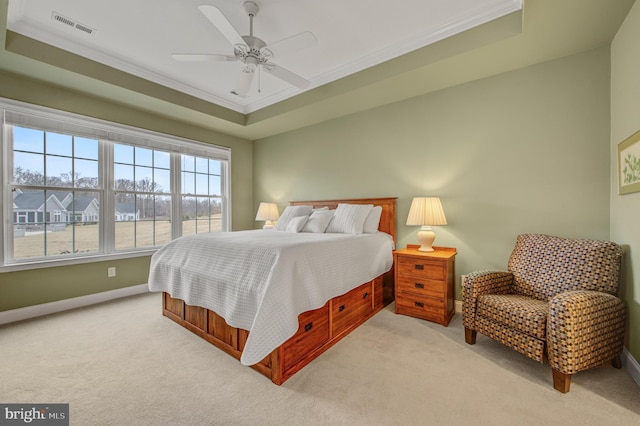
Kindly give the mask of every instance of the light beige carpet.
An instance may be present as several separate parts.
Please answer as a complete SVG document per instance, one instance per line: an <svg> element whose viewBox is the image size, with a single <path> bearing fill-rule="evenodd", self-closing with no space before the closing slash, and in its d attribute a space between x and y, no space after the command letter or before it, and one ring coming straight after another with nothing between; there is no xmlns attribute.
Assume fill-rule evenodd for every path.
<svg viewBox="0 0 640 426"><path fill-rule="evenodd" d="M607 366L574 375L570 393L564 395L552 389L550 366L539 364L481 335L474 347L464 344L460 315L447 327L393 313L392 304L281 386L274 386L269 380L162 316L159 294L143 295L0 327L0 403L69 403L71 425L472 425L640 425L640 389L626 371Z"/></svg>

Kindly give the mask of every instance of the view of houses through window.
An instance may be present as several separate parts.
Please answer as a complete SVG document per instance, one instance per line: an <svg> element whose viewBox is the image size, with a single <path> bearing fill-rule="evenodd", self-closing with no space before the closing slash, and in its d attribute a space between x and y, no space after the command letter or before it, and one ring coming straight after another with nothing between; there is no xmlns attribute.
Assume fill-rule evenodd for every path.
<svg viewBox="0 0 640 426"><path fill-rule="evenodd" d="M224 212L226 161L219 158L173 152L168 148L121 143L23 126L11 125L9 135L11 160L8 164L12 167L11 181L8 186L13 203L12 211L13 237L4 263L32 259L97 254L158 247L181 235L227 230ZM171 223L174 217L180 217L180 227Z"/></svg>
<svg viewBox="0 0 640 426"><path fill-rule="evenodd" d="M40 130L13 126L13 214L14 232L13 257L17 259L87 252L99 251L99 226L101 194L98 170L99 164L99 144L96 140Z"/></svg>
<svg viewBox="0 0 640 426"><path fill-rule="evenodd" d="M182 155L181 167L182 173L181 179L182 215L183 222L182 231L183 235L202 232L216 232L221 230L221 207L220 196L222 189L220 162L201 157Z"/></svg>
<svg viewBox="0 0 640 426"><path fill-rule="evenodd" d="M168 152L120 144L114 144L115 209L115 241L116 249L121 249L161 245L171 240L171 221L170 155Z"/></svg>

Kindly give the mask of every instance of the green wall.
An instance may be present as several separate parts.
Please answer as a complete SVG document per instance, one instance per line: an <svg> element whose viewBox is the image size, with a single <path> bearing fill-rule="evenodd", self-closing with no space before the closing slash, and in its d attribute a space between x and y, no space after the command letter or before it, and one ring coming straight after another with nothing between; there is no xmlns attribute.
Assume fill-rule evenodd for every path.
<svg viewBox="0 0 640 426"><path fill-rule="evenodd" d="M0 97L12 99L71 112L172 135L231 148L232 210L232 226L234 230L254 228L253 189L253 142L174 120L168 117L114 103L8 73L0 72ZM0 273L0 311L2 311L147 283L150 256L134 258L30 270ZM117 267L117 277L107 279L107 269L110 265Z"/></svg>
<svg viewBox="0 0 640 426"><path fill-rule="evenodd" d="M504 269L518 233L526 232L601 239L609 239L609 100L610 62L608 47L506 73L256 141L254 148L254 201L277 201L281 210L290 200L388 196L398 196L398 248L416 242L417 228L404 225L413 196L440 196L449 225L435 228L437 245L456 247L457 298L460 299L460 275L479 269Z"/></svg>
<svg viewBox="0 0 640 426"><path fill-rule="evenodd" d="M640 129L640 4L636 2L617 34L611 46L611 238L625 246L625 256L622 293L627 305L628 320L627 347L636 360L640 360L640 272L640 227L637 220L640 215L640 193L618 195L617 180L617 144L636 132Z"/></svg>

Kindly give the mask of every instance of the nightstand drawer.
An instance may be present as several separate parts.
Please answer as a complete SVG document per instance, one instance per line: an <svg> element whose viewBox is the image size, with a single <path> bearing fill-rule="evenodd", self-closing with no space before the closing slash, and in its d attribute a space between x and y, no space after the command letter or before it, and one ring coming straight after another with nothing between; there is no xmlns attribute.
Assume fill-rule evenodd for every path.
<svg viewBox="0 0 640 426"><path fill-rule="evenodd" d="M400 276L397 288L398 293L409 293L421 296L426 296L438 298L443 298L446 294L445 282L428 279L424 279L420 277L414 277Z"/></svg>
<svg viewBox="0 0 640 426"><path fill-rule="evenodd" d="M407 315L439 322L442 321L444 304L442 300L425 297L418 297L411 295L407 295L403 297L396 298L396 313Z"/></svg>
<svg viewBox="0 0 640 426"><path fill-rule="evenodd" d="M425 279L442 280L445 276L445 265L440 261L435 261L404 257L398 257L398 263L396 266L398 275L402 277L417 277Z"/></svg>

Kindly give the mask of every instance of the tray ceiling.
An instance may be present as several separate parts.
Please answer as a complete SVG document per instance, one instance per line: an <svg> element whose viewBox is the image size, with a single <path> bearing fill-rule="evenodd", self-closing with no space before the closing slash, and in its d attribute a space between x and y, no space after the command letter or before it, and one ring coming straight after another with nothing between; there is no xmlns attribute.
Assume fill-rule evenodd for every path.
<svg viewBox="0 0 640 426"><path fill-rule="evenodd" d="M255 0L260 9L254 20L253 34L269 44L306 31L313 33L318 42L313 46L273 58L276 63L310 81L310 87L299 89L265 72L256 74L247 97L240 97L232 93L238 80L242 64L234 61L210 62L180 62L171 58L173 53L212 53L233 55L233 47L197 7L202 4L215 5L241 35L249 34L249 19L240 0L113 0L100 2L81 0L10 0L6 27L14 32L237 112L248 114L454 35L523 8L521 0L399 0L392 2L363 0L325 0L320 2L308 0Z"/></svg>

